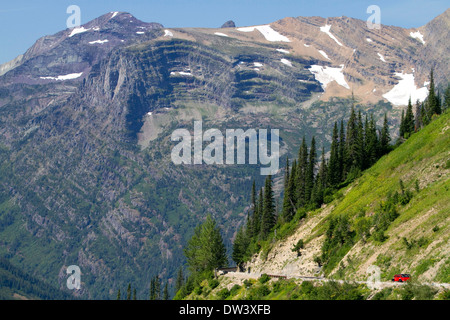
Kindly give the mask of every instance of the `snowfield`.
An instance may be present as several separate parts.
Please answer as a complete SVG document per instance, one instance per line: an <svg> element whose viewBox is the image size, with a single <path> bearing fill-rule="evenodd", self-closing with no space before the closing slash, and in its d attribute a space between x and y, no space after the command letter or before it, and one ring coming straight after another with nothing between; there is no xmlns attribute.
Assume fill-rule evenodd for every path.
<svg viewBox="0 0 450 320"><path fill-rule="evenodd" d="M287 50L283 49L276 49L276 51L287 54L291 53Z"/></svg>
<svg viewBox="0 0 450 320"><path fill-rule="evenodd" d="M237 28L238 31L245 32L251 32L255 30L256 28L266 39L267 40L273 42L279 42L277 41L284 42L291 42L288 38L282 35L276 31L272 29L270 25L260 25L262 26L245 27L241 28Z"/></svg>
<svg viewBox="0 0 450 320"><path fill-rule="evenodd" d="M376 54L379 56L379 57L381 61L386 62L386 61L383 56L379 53Z"/></svg>
<svg viewBox="0 0 450 320"><path fill-rule="evenodd" d="M102 44L110 41L106 39L104 40L98 40L89 42L89 44Z"/></svg>
<svg viewBox="0 0 450 320"><path fill-rule="evenodd" d="M165 34L164 32L164 37L171 36L169 37L173 37L173 33L169 30L164 30Z"/></svg>
<svg viewBox="0 0 450 320"><path fill-rule="evenodd" d="M76 73L64 75L62 75L55 77L39 77L42 79L51 80L55 80L59 81L75 79L79 77L84 73L82 72L80 73Z"/></svg>
<svg viewBox="0 0 450 320"><path fill-rule="evenodd" d="M426 44L424 40L423 35L418 31L416 32L410 32L410 36L413 38L417 39L423 43L421 44Z"/></svg>
<svg viewBox="0 0 450 320"><path fill-rule="evenodd" d="M319 53L326 58L326 59L331 60L326 53L322 50L318 50Z"/></svg>
<svg viewBox="0 0 450 320"><path fill-rule="evenodd" d="M373 40L369 38L366 38L366 41L369 42L373 42Z"/></svg>
<svg viewBox="0 0 450 320"><path fill-rule="evenodd" d="M340 85L347 89L351 89L350 88L346 81L343 73L344 65L341 65L341 68L325 67L317 65L312 65L308 70L314 75L315 79L321 83L323 89L325 89L330 82L335 81Z"/></svg>
<svg viewBox="0 0 450 320"><path fill-rule="evenodd" d="M259 62L255 62L253 63L255 67L262 67L263 65L263 64Z"/></svg>
<svg viewBox="0 0 450 320"><path fill-rule="evenodd" d="M74 35L86 32L90 30L91 29L86 29L83 27L76 27L78 28L74 28L69 36L70 37L74 36Z"/></svg>
<svg viewBox="0 0 450 320"><path fill-rule="evenodd" d="M170 75L176 75L189 76L193 76L192 73L188 72L183 72L183 71L181 72L171 72Z"/></svg>
<svg viewBox="0 0 450 320"><path fill-rule="evenodd" d="M395 73L396 76L401 78L398 84L393 87L390 91L382 96L394 105L407 105L410 97L413 104L418 100L421 102L424 101L428 94L428 90L426 87L418 88L416 87L413 74L406 74L402 73Z"/></svg>
<svg viewBox="0 0 450 320"><path fill-rule="evenodd" d="M331 35L330 28L331 30L331 25L324 25L326 26L320 27L320 31L325 33L338 44L338 45L343 46L342 43L339 42L336 37L332 34Z"/></svg>
<svg viewBox="0 0 450 320"><path fill-rule="evenodd" d="M284 64L289 66L292 67L293 67L292 63L290 63L292 62L286 59L281 59L280 61Z"/></svg>
<svg viewBox="0 0 450 320"><path fill-rule="evenodd" d="M213 34L224 37L230 37L228 35L220 32L216 32Z"/></svg>

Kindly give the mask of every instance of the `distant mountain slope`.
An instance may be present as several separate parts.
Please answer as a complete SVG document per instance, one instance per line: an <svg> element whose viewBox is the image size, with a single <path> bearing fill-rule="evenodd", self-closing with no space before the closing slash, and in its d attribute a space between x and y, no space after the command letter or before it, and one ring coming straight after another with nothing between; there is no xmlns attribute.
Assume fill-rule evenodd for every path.
<svg viewBox="0 0 450 320"><path fill-rule="evenodd" d="M73 297L67 293L63 292L36 278L31 276L15 266L13 266L6 258L0 258L0 300L27 300L31 299L46 300L62 300L73 299Z"/></svg>

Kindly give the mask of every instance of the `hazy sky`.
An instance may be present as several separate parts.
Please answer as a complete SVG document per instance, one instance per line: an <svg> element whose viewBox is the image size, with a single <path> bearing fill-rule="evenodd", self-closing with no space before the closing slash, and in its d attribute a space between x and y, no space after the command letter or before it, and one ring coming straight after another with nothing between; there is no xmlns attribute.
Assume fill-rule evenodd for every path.
<svg viewBox="0 0 450 320"><path fill-rule="evenodd" d="M378 5L381 9L381 24L394 25L408 28L421 26L440 14L450 7L450 0L372 0L368 1L364 0L327 0L276 0L167 0L163 1L143 0L38 0L16 0L12 1L0 0L0 64L6 62L23 53L39 38L46 35L55 33L66 28L66 21L69 16L66 12L67 7L72 4L77 5L81 8L81 23L83 24L103 14L113 11L125 11L146 22L160 22L166 27L219 27L226 21L232 19L239 26L266 24L286 17L309 16L335 17L342 15L366 20L371 15L366 13L367 7L371 5Z"/></svg>

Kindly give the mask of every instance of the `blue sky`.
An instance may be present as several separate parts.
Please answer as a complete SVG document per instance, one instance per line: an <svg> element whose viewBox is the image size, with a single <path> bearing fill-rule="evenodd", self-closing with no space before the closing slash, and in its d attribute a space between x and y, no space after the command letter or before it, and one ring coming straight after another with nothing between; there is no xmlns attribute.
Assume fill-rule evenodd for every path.
<svg viewBox="0 0 450 320"><path fill-rule="evenodd" d="M370 14L365 13L368 5L378 5L381 9L381 23L409 28L423 25L450 7L450 0L352 0L328 1L322 0L217 0L168 0L162 1L142 0L16 0L7 2L3 0L0 3L0 64L6 62L23 53L39 38L45 35L52 34L66 28L66 21L69 16L66 12L67 7L72 4L77 5L81 8L81 23L83 24L101 15L111 11L124 11L129 12L142 21L162 23L166 27L219 27L226 21L232 19L239 26L255 25L269 23L285 17L312 16L333 17L342 15L366 20Z"/></svg>

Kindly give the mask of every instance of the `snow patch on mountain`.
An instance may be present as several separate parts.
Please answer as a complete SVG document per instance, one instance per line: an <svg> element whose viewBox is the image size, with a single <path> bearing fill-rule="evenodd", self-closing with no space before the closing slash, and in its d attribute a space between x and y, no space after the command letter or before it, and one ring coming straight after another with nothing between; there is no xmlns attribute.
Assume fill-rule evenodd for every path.
<svg viewBox="0 0 450 320"><path fill-rule="evenodd" d="M312 65L308 70L313 74L316 80L320 82L324 90L330 82L335 81L340 85L347 89L351 89L350 88L346 81L343 73L344 65L339 68L335 68L326 66L325 67L318 65Z"/></svg>
<svg viewBox="0 0 450 320"><path fill-rule="evenodd" d="M220 32L216 32L213 34L224 37L230 37L228 35Z"/></svg>
<svg viewBox="0 0 450 320"><path fill-rule="evenodd" d="M164 37L170 36L168 37L173 37L173 33L169 30L164 30L165 34L164 32Z"/></svg>
<svg viewBox="0 0 450 320"><path fill-rule="evenodd" d="M369 42L373 42L373 40L369 38L366 38L366 41Z"/></svg>
<svg viewBox="0 0 450 320"><path fill-rule="evenodd" d="M56 77L40 77L41 79L50 80L55 80L59 81L75 79L79 77L84 73L82 72L80 73L76 73L64 75L60 75Z"/></svg>
<svg viewBox="0 0 450 320"><path fill-rule="evenodd" d="M89 44L102 44L110 41L107 39L104 40L98 40L89 42Z"/></svg>
<svg viewBox="0 0 450 320"><path fill-rule="evenodd" d="M292 67L293 67L292 63L290 63L292 62L286 59L281 59L280 61L284 64L289 66Z"/></svg>
<svg viewBox="0 0 450 320"><path fill-rule="evenodd" d="M263 65L263 64L259 62L255 62L253 63L255 67L262 67Z"/></svg>
<svg viewBox="0 0 450 320"><path fill-rule="evenodd" d="M379 53L376 54L379 56L379 57L381 61L386 62L386 61L383 56Z"/></svg>
<svg viewBox="0 0 450 320"><path fill-rule="evenodd" d="M238 31L245 32L251 32L255 30L256 28L266 39L267 40L273 42L279 42L277 41L284 42L291 42L288 38L282 35L276 31L272 29L270 25L263 25L259 26L247 27L237 28Z"/></svg>
<svg viewBox="0 0 450 320"><path fill-rule="evenodd" d="M145 34L145 32L139 31L137 32L135 33L137 34Z"/></svg>
<svg viewBox="0 0 450 320"><path fill-rule="evenodd" d="M291 53L287 50L283 49L276 49L276 51L287 54Z"/></svg>
<svg viewBox="0 0 450 320"><path fill-rule="evenodd" d="M318 50L319 53L326 58L326 59L331 60L326 53L322 50Z"/></svg>
<svg viewBox="0 0 450 320"><path fill-rule="evenodd" d="M110 19L112 19L120 12L112 12L112 15Z"/></svg>
<svg viewBox="0 0 450 320"><path fill-rule="evenodd" d="M413 74L408 74L403 72L401 73L395 73L396 76L400 78L399 83L393 87L390 91L383 95L384 98L394 105L407 105L410 97L413 102L419 100L420 102L424 101L428 94L428 90L426 87L418 88L416 87Z"/></svg>
<svg viewBox="0 0 450 320"><path fill-rule="evenodd" d="M189 76L193 76L192 73L188 72L180 71L182 72L171 72L170 75L176 75Z"/></svg>
<svg viewBox="0 0 450 320"><path fill-rule="evenodd" d="M74 28L69 36L70 37L74 36L74 35L86 32L90 30L91 29L86 29L83 27L76 27L78 28Z"/></svg>
<svg viewBox="0 0 450 320"><path fill-rule="evenodd" d="M424 40L423 35L419 32L421 31L416 31L418 32L410 32L410 36L413 38L417 39L423 43L424 45L426 44Z"/></svg>
<svg viewBox="0 0 450 320"><path fill-rule="evenodd" d="M338 44L338 45L343 46L341 42L339 42L337 38L330 32L331 26L332 25L326 25L322 27L320 27L320 31L325 33Z"/></svg>

